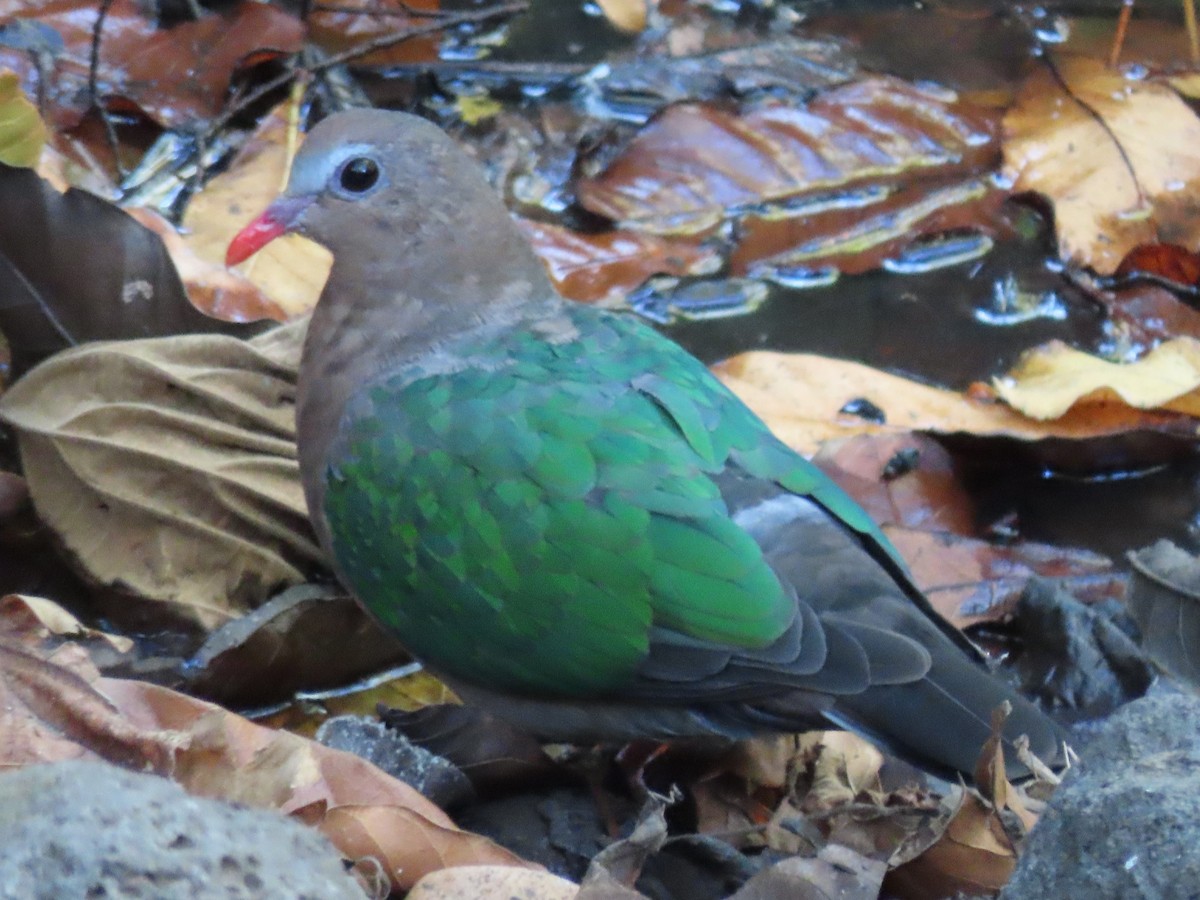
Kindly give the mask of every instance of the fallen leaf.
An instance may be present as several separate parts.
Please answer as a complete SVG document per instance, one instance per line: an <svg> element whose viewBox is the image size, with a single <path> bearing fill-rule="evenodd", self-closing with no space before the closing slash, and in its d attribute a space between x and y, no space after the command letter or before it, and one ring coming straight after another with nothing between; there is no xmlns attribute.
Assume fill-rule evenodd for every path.
<svg viewBox="0 0 1200 900"><path fill-rule="evenodd" d="M259 3L238 3L226 14L211 13L164 29L133 0L117 0L102 7L85 0L61 0L55 3L35 5L38 22L53 29L61 41L59 53L39 65L36 55L15 47L0 47L0 63L20 72L26 90L32 97L43 93L51 101L48 117L59 129L76 126L93 101L89 87L94 39L101 14L104 18L95 73L97 91L102 101L113 107L117 99L140 109L164 127L193 126L218 113L225 102L233 74L249 60L280 56L300 50L305 27L297 18L280 9ZM30 15L30 4L17 3L0 12L0 25L8 26Z"/></svg>
<svg viewBox="0 0 1200 900"><path fill-rule="evenodd" d="M6 300L0 308L0 328L12 347L14 366L19 372L58 351L83 342L198 332L253 333L246 326L220 323L204 315L190 304L169 256L158 237L115 206L75 187L61 193L30 170L0 166L0 209L21 210L21 215L0 216L0 247L4 247L0 267L0 292Z"/></svg>
<svg viewBox="0 0 1200 900"><path fill-rule="evenodd" d="M1200 560L1165 539L1129 555L1134 572L1127 605L1141 633L1143 646L1157 665L1174 677L1196 689L1200 689Z"/></svg>
<svg viewBox="0 0 1200 900"><path fill-rule="evenodd" d="M189 693L239 708L263 707L291 699L298 692L312 693L326 689L343 688L357 679L392 668L409 658L394 637L382 629L344 590L298 584L254 610L217 628L191 658L187 667ZM354 649L354 653L329 653L331 639ZM374 712L374 702L365 711Z"/></svg>
<svg viewBox="0 0 1200 900"><path fill-rule="evenodd" d="M774 900L785 897L795 900L878 900L887 866L883 861L870 859L845 846L831 844L820 848L814 858L794 857L780 861L756 874L741 888L731 896L729 900Z"/></svg>
<svg viewBox="0 0 1200 900"><path fill-rule="evenodd" d="M588 302L625 300L626 295L653 275L662 274L677 276L710 274L721 265L716 251L693 242L667 239L626 230L615 230L586 235L557 225L518 218L517 223L545 264L559 292L573 301Z"/></svg>
<svg viewBox="0 0 1200 900"><path fill-rule="evenodd" d="M1008 374L993 381L997 394L1015 409L1032 418L1040 420L1060 419L1074 407L1092 418L1120 404L1142 410L1164 410L1200 418L1200 339L1181 337L1157 346L1136 362L1118 363L1101 359L1056 341L1027 352Z"/></svg>
<svg viewBox="0 0 1200 900"><path fill-rule="evenodd" d="M35 508L78 564L96 581L157 602L183 622L208 629L248 610L325 564L310 529L295 456L294 393L302 323L277 329L251 342L213 335L86 345L60 354L28 374L0 399L0 417L17 430L24 468ZM109 612L129 628L136 609L127 603Z"/></svg>
<svg viewBox="0 0 1200 900"><path fill-rule="evenodd" d="M912 860L892 869L885 880L885 890L904 900L938 900L959 895L993 895L999 892L1011 875L1016 863L1016 851L993 808L972 791L962 789L958 805L937 841Z"/></svg>
<svg viewBox="0 0 1200 900"><path fill-rule="evenodd" d="M1035 575L1062 580L1071 591L1090 602L1123 597L1126 580L1107 557L1089 551L1027 541L1011 545L1002 545L958 535L884 525L883 531L906 562L914 581L938 613L960 629L985 621L1003 620L1012 614L1027 582Z"/></svg>
<svg viewBox="0 0 1200 900"><path fill-rule="evenodd" d="M630 33L639 33L646 27L649 0L596 0L598 6L603 12L605 17L613 26L622 31Z"/></svg>
<svg viewBox="0 0 1200 900"><path fill-rule="evenodd" d="M10 166L31 167L37 163L46 140L46 129L35 106L28 100L21 90L18 77L13 71L0 71L0 162Z"/></svg>
<svg viewBox="0 0 1200 900"><path fill-rule="evenodd" d="M732 209L793 198L806 192L829 192L864 177L946 171L983 165L994 156L990 123L980 115L957 107L952 94L916 88L896 79L879 77L831 88L803 107L767 104L736 117L711 106L685 103L670 106L652 120L597 177L581 179L576 187L581 203L589 210L630 227L661 234L698 233L714 226ZM800 197L795 215L806 214Z"/></svg>
<svg viewBox="0 0 1200 900"><path fill-rule="evenodd" d="M132 638L107 633L84 625L78 618L54 601L45 598L26 595L10 594L0 599L0 618L5 620L4 631L8 634L23 634L34 640L43 640L51 635L102 640L119 653L127 653L135 646Z"/></svg>
<svg viewBox="0 0 1200 900"><path fill-rule="evenodd" d="M350 859L374 857L397 890L411 886L425 874L447 866L481 864L529 867L527 863L483 837L457 829L445 814L415 791L354 754L327 748L303 738L257 725L210 703L142 682L100 677L81 649L67 644L48 659L5 642L0 646L0 768L58 759L100 757L117 764L170 777L193 794L275 809L320 829Z"/></svg>
<svg viewBox="0 0 1200 900"><path fill-rule="evenodd" d="M813 455L826 440L863 434L894 434L900 432L921 431L944 434L966 433L981 436L1005 436L1028 441L1054 437L1079 439L1101 437L1136 430L1158 430L1194 438L1196 431L1193 420L1170 413L1135 410L1116 404L1074 410L1050 423L1031 419L1001 403L978 400L968 394L936 388L852 362L811 355L753 351L713 366L714 373L764 420L781 439L803 454ZM848 402L866 399L885 414L883 423L842 412Z"/></svg>
<svg viewBox="0 0 1200 900"><path fill-rule="evenodd" d="M1194 199L1200 188L1200 120L1171 88L1147 79L1136 80L1098 60L1072 56L1058 57L1054 67L1036 66L1004 119L1005 172L1014 180L1014 190L1038 192L1051 199L1062 257L1110 275L1135 246L1163 242L1195 247L1200 241L1200 222Z"/></svg>

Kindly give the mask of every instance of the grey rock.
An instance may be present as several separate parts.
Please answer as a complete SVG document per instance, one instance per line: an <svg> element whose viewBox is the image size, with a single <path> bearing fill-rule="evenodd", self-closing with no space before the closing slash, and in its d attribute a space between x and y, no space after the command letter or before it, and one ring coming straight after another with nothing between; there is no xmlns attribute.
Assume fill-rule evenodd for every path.
<svg viewBox="0 0 1200 900"><path fill-rule="evenodd" d="M321 725L316 734L317 741L332 748L347 751L366 759L385 772L408 784L442 808L448 809L474 798L474 790L468 777L451 762L411 742L407 736L375 719L349 715L331 718Z"/></svg>
<svg viewBox="0 0 1200 900"><path fill-rule="evenodd" d="M1200 900L1200 743L1197 729L1200 724L1200 701L1182 694L1161 694L1129 704L1104 724L1082 752L1083 762L1064 779L1031 835L1014 874L1001 896L1002 900L1057 900L1068 897L1085 897L1089 900Z"/></svg>
<svg viewBox="0 0 1200 900"><path fill-rule="evenodd" d="M160 777L130 772L104 763L75 761L28 767L0 776L0 898L16 900L74 900L78 898L144 898L148 900L207 900L245 898L260 900L364 900L364 892L345 870L336 851L319 833L278 814L190 796L174 783Z"/></svg>

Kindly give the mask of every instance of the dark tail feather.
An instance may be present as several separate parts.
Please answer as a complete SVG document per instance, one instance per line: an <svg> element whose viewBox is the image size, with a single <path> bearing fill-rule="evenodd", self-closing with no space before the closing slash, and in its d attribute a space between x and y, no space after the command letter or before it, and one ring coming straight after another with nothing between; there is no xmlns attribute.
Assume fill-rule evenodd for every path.
<svg viewBox="0 0 1200 900"><path fill-rule="evenodd" d="M1018 760L1013 742L1022 734L1028 736L1031 751L1051 768L1062 763L1065 732L1035 706L952 647L934 649L934 665L924 679L904 685L875 686L859 695L840 697L826 716L844 727L862 733L897 755L923 767L948 774L961 773L970 780L982 747L991 734L990 713L1007 700L1013 708L1003 731L1006 768L1011 780L1031 775L1027 767Z"/></svg>

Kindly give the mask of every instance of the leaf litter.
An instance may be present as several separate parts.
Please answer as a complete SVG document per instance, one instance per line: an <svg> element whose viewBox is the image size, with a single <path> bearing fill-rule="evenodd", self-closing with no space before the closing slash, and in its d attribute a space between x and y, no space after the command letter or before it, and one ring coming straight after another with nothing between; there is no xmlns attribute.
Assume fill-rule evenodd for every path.
<svg viewBox="0 0 1200 900"><path fill-rule="evenodd" d="M697 102L684 78L682 92L596 172L562 172L600 223L534 221L528 227L559 255L559 282L586 300L611 299L653 274L693 277L709 275L724 260L738 273L760 265L793 273L829 265L841 272L861 271L903 258L910 238L967 228L987 237L1009 228L993 204L1005 191L989 178L999 149L1014 139L1015 130L998 139L991 111L946 91L889 79L860 78L841 70L809 104L756 98L737 111ZM52 363L40 392L18 386L4 403L5 414L18 424L27 459L61 459L60 468L29 482L39 513L59 522L73 557L97 579L175 608L176 614L202 630L216 629L201 666L236 695L237 681L252 678L259 655L284 667L264 670L288 686L289 631L280 625L304 605L267 605L259 623L248 620L239 631L234 616L268 601L280 587L299 582L321 567L297 498L287 402L294 377L294 345L279 356L278 333L248 352L220 342L188 344L189 338L113 345L96 369L119 386L93 408L86 399L94 387L81 372L92 364L88 351L69 351L61 368ZM954 489L953 470L914 430L946 436L969 434L993 442L1095 441L1144 431L1194 441L1196 424L1190 407L1163 410L1161 399L1130 403L1097 403L1086 377L1068 375L1077 396L1046 421L1033 420L1001 402L1001 390L946 391L848 363L815 357L754 355L723 366L722 375L790 442L810 454L824 446L826 461L836 466L853 458L841 448L861 441L878 444L849 468L860 496L891 513L882 517L892 537L922 569L921 560L935 561L943 577L952 551L970 541L993 559L966 575L952 573L950 587L1000 580L1017 585L1032 573L1063 564L1064 552L1025 541L1004 549L971 534L970 500ZM980 779L990 790L939 806L947 825L935 840L929 830L936 804L931 795L884 788L876 751L838 735L823 735L801 752L765 751L689 786L713 824L737 822L794 851L798 846L793 826L813 840L814 857L783 862L745 881L744 896L770 896L770 885L795 885L813 878L868 897L878 895L881 846L905 845L907 863L930 856L921 897L940 884L992 891L1002 883L1016 850L1001 815L1007 809L1026 822L1001 775ZM45 753L88 753L63 735L76 716L96 746L156 760L194 760L172 742L183 740L228 747L232 760L196 772L189 788L207 790L228 781L242 799L279 801L280 787L269 778L324 768L326 757L302 743L161 687L98 677L72 642L51 651L63 670L25 649L3 650L8 669L27 699L41 692L38 710L59 710L50 720L32 718L14 723L14 733L45 740ZM279 285L296 267L287 260L258 289L211 266L254 190L268 200L286 166L287 126L282 116L269 117L223 183L214 179L188 212L191 233L172 240L165 220L140 215L172 244L171 254L187 263L189 293L229 318L288 317L308 307L322 276L304 274L296 291ZM606 207L589 188L629 164L634 173L652 172L662 153L628 157L664 123L677 120L735 137L729 157L708 159L697 177L699 204L679 206L667 189L661 208ZM908 143L920 152L893 157L881 182L859 159L806 195L814 180L763 165L737 166L771 135L769 120L794 118L803 112L821 116L848 141L869 132L866 156ZM186 563L182 577L161 579L162 571L127 557L106 568L91 530L101 526L93 511L65 509L60 519L44 512L62 501L94 492L125 498L130 534L150 535L149 523L169 523L163 547ZM412 817L334 800L308 782L310 794L281 802L340 834L349 848L385 859L394 874L393 849L379 828ZM37 602L5 600L0 618L42 642L59 628L63 637L110 643ZM447 838L441 818L432 815L413 826L424 842L432 832L462 851L435 850L436 866L494 852L476 838ZM133 84L112 81L115 91L165 122L180 114L202 119L215 113L201 95L212 90L208 80L179 111L156 109ZM858 204L887 213L877 224L838 211L831 232L795 231L795 224L822 224L821 204ZM1128 107L1174 119L1179 109L1161 91L1123 89ZM1159 230L1138 241L1153 244L1191 227L1167 202L1151 216ZM1072 185L1020 183L1053 199L1060 219L1069 219ZM722 28L689 32L666 32L678 49L725 38ZM638 31L635 4L612 3L603 10L632 33ZM1110 75L1092 70L1070 82L1077 94L1102 91ZM120 485L134 476L128 460L156 457L154 481ZM803 148L794 135L774 143L762 160L786 159ZM247 469L222 458L219 445L231 436L238 451L259 459ZM434 60L439 48L428 39L393 58ZM962 264L986 245L949 243L950 264ZM1104 560L1074 557L1078 575L1105 574ZM1103 110L1118 137L1133 128L1120 108ZM801 409L795 383L829 386L813 394L813 409ZM881 118L862 131L854 113L862 98ZM160 396L164 385L179 392L188 415L181 416ZM138 510L129 500L138 492L155 499L166 493L163 506ZM182 477L196 499L170 499L169 486ZM916 450L917 467L890 469L883 461L902 457ZM242 62L229 68L228 54L214 78L223 86ZM56 96L56 122L80 116ZM966 625L961 597L942 607ZM144 420L123 409L142 402L154 398ZM228 361L210 369L194 363L211 352ZM1061 231L1064 255L1072 255L1076 232ZM988 619L1007 614L1007 605L984 603ZM1110 259L1102 254L1082 259L1104 272ZM861 399L882 412L882 418L859 414ZM168 460L161 449L187 446L180 460ZM949 190L950 206L927 202L940 190ZM128 705L135 728L112 717ZM680 223L700 236L680 241L675 233ZM936 596L938 575L918 575ZM261 395L246 389L248 379L269 386ZM696 155L696 146L681 141L682 159ZM802 798L791 790L797 779L810 785ZM198 499L208 518L189 519ZM718 807L743 810L739 815L713 816ZM243 532L223 530L231 513ZM22 68L26 85L38 90L28 68ZM219 675L219 659L231 660L227 675ZM883 218L905 225L890 234ZM915 171L922 188L905 187ZM819 809L847 811L810 818ZM370 20L347 15L345 26ZM73 52L78 60L81 36L74 36ZM738 179L768 178L749 187ZM492 870L479 870L482 878L501 877ZM689 770L666 768L669 777ZM818 828L796 826L797 817ZM1089 212L1095 222L1109 213ZM746 89L763 90L761 79ZM130 14L117 4L117 18ZM551 892L564 886L546 881Z"/></svg>

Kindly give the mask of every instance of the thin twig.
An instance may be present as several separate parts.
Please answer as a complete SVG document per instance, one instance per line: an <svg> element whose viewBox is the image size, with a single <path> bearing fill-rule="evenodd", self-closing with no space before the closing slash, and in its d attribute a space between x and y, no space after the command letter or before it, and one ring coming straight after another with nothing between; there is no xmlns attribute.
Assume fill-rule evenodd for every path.
<svg viewBox="0 0 1200 900"><path fill-rule="evenodd" d="M111 7L113 0L101 0L96 21L92 33L88 81L88 92L90 107L97 110L104 128L106 139L113 157L119 180L123 180L127 173L121 161L119 140L115 126L104 105L100 102L98 84L99 55L103 28Z"/></svg>
<svg viewBox="0 0 1200 900"><path fill-rule="evenodd" d="M515 2L505 3L477 11L447 16L429 24L415 27L376 38L329 57L303 69L310 75L341 65L379 50L388 48L413 38L435 33L457 25L478 23L524 11L527 7L527 2ZM299 75L299 71L292 69L250 91L216 118L209 128L206 136L210 138L227 124L232 118L270 93L286 85Z"/></svg>
<svg viewBox="0 0 1200 900"><path fill-rule="evenodd" d="M327 12L351 14L358 14L376 17L405 17L437 19L454 14L441 12L440 10L425 10L415 9L404 3L398 3L398 8L375 8L334 4L316 3L310 8L316 12Z"/></svg>

